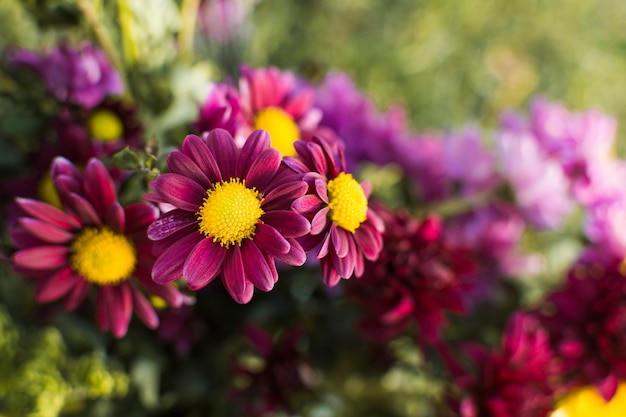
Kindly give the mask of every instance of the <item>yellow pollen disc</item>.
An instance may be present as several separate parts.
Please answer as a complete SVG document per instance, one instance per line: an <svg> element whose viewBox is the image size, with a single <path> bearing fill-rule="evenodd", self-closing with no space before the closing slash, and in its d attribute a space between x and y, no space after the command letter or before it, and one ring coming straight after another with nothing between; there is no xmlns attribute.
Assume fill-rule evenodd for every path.
<svg viewBox="0 0 626 417"><path fill-rule="evenodd" d="M579 389L572 392L567 395L559 402L559 406L549 417L623 417L626 409L626 382L621 382L615 395L607 404L600 395L595 387L590 386Z"/></svg>
<svg viewBox="0 0 626 417"><path fill-rule="evenodd" d="M235 244L240 245L243 239L252 238L255 234L257 225L264 212L261 208L262 196L255 188L247 188L244 181L237 178L232 178L227 182L222 182L214 185L214 188L208 190L203 204L197 213L200 232L222 246L227 247Z"/></svg>
<svg viewBox="0 0 626 417"><path fill-rule="evenodd" d="M124 127L120 118L112 111L104 109L94 111L88 121L89 132L91 137L107 142L118 140L123 136L124 131Z"/></svg>
<svg viewBox="0 0 626 417"><path fill-rule="evenodd" d="M135 247L129 239L123 235L114 232L108 228L86 228L77 236L71 245L70 266L86 280L96 285L114 285L128 279L134 271L137 259Z"/></svg>
<svg viewBox="0 0 626 417"><path fill-rule="evenodd" d="M350 175L343 172L327 183L331 220L344 229L354 233L361 223L366 220L368 204L364 191L360 184Z"/></svg>
<svg viewBox="0 0 626 417"><path fill-rule="evenodd" d="M300 133L297 125L291 116L281 109L276 107L269 107L260 111L256 116L254 125L254 129L261 129L265 130L269 133L271 141L271 146L279 151L282 156L296 156L296 152L293 143L300 138Z"/></svg>
<svg viewBox="0 0 626 417"><path fill-rule="evenodd" d="M55 207L59 208L63 207L62 206L59 195L55 187L52 179L49 174L45 174L45 176L41 179L37 185L37 193L40 200L45 202Z"/></svg>

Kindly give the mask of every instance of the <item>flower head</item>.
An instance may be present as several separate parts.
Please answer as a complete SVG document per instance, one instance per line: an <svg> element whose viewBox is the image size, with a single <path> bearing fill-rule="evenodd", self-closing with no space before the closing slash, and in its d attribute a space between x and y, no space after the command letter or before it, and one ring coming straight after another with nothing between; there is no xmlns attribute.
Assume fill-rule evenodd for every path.
<svg viewBox="0 0 626 417"><path fill-rule="evenodd" d="M85 108L95 107L110 95L120 95L124 89L121 76L109 61L105 53L89 43L84 43L75 48L66 43L62 43L59 47L54 49L46 56L42 56L28 50L18 50L11 53L9 60L12 65L30 68L36 71L42 78L46 87L56 100L62 103L78 105Z"/></svg>
<svg viewBox="0 0 626 417"><path fill-rule="evenodd" d="M154 259L152 255L152 244L147 238L146 231L149 224L157 218L158 214L156 207L148 203L137 203L122 207L118 201L114 184L104 165L97 159L89 160L84 174L66 159L58 157L52 165L52 178L61 202L61 210L37 200L17 198L17 203L24 214L12 225L11 235L16 251L12 257L14 268L19 274L36 279L36 298L40 303L64 299L67 310L73 310L83 303L91 288L96 288L96 317L102 330L111 330L114 336L121 337L126 333L133 310L148 327L155 328L159 323L157 315L144 295L142 289L162 298L175 307L182 303L182 295L171 286L161 286L151 280L150 273Z"/></svg>
<svg viewBox="0 0 626 417"><path fill-rule="evenodd" d="M295 200L293 208L311 220L311 233L300 240L307 251L317 247L316 257L320 260L324 281L327 285L335 286L341 278L349 279L352 275L361 276L364 270L364 258L372 261L377 258L382 247L381 233L384 227L379 217L368 207L369 183L360 183L349 173L345 172L345 162L342 148L337 144L331 144L323 139L316 137L309 141L298 141L295 145L299 157L286 157L284 162L297 172L304 174L304 180L308 183L309 193Z"/></svg>
<svg viewBox="0 0 626 417"><path fill-rule="evenodd" d="M362 328L371 339L386 340L397 335L404 330L414 321L418 324L422 340L435 343L439 338L439 329L445 322L444 311L463 312L462 292L467 286L466 278L473 272L473 264L466 251L449 249L442 238L442 223L437 217L432 216L420 222L405 212L393 213L380 205L376 205L376 211L384 221L385 229L381 254L376 262L366 262L364 275L360 279L351 281L348 287L348 294L367 309L367 316L361 323Z"/></svg>
<svg viewBox="0 0 626 417"><path fill-rule="evenodd" d="M282 163L279 151L270 148L270 139L266 132L256 130L246 141L242 148L237 148L231 135L222 129L210 131L205 141L194 135L187 136L180 151L173 151L168 158L169 172L161 175L151 183L154 193L146 195L147 200L174 205L175 209L164 214L149 227L148 236L156 242L155 249L158 256L152 274L155 281L161 283L169 282L182 276L192 290L197 290L205 286L221 273L224 286L238 303L247 303L252 298L254 286L265 292L271 290L278 278L275 258L289 265L303 265L306 254L295 238L308 234L310 226L305 218L291 209L292 202L306 192L306 184Z"/></svg>

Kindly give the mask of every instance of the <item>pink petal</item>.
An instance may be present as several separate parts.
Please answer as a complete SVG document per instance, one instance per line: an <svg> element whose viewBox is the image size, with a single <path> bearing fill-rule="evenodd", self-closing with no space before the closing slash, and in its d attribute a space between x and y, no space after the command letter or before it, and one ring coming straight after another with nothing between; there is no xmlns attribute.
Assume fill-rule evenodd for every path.
<svg viewBox="0 0 626 417"><path fill-rule="evenodd" d="M262 152L255 160L252 164L246 176L246 185L249 187L255 187L260 190L264 190L276 174L280 165L281 159L280 151L271 148Z"/></svg>
<svg viewBox="0 0 626 417"><path fill-rule="evenodd" d="M222 277L223 283L232 298L239 302L246 289L246 279L243 262L239 246L235 245L229 249L225 257Z"/></svg>
<svg viewBox="0 0 626 417"><path fill-rule="evenodd" d="M102 226L102 221L96 210L90 202L78 194L74 193L70 193L68 197L72 208L81 220L84 225L91 225Z"/></svg>
<svg viewBox="0 0 626 417"><path fill-rule="evenodd" d="M222 178L226 180L237 177L237 150L234 139L232 137L226 130L220 129L215 129L210 131L207 138L207 144L210 151L213 155L222 174Z"/></svg>
<svg viewBox="0 0 626 417"><path fill-rule="evenodd" d="M321 179L317 179L314 181L316 192L317 194L324 203L328 204L329 202L328 191L327 186L327 182Z"/></svg>
<svg viewBox="0 0 626 417"><path fill-rule="evenodd" d="M288 239L290 243L290 250L285 254L279 254L273 255L282 262L288 265L295 266L300 266L304 264L306 260L306 254L300 244L294 239Z"/></svg>
<svg viewBox="0 0 626 417"><path fill-rule="evenodd" d="M150 225L147 230L147 234L150 239L156 241L161 240L188 226L197 223L197 217L195 213L178 209L176 209L161 216Z"/></svg>
<svg viewBox="0 0 626 417"><path fill-rule="evenodd" d="M251 166L262 152L270 148L270 138L268 133L263 130L254 130L244 142L239 159L240 169L241 175L247 176Z"/></svg>
<svg viewBox="0 0 626 417"><path fill-rule="evenodd" d="M100 217L104 217L110 205L117 202L117 196L115 186L108 171L101 161L92 157L88 162L85 172L85 194L96 209Z"/></svg>
<svg viewBox="0 0 626 417"><path fill-rule="evenodd" d="M91 288L92 284L79 277L76 273L75 276L80 279L76 279L76 284L73 288L70 293L65 300L64 304L66 309L70 311L74 310L80 306L87 296Z"/></svg>
<svg viewBox="0 0 626 417"><path fill-rule="evenodd" d="M310 232L313 236L321 233L326 229L329 222L328 215L331 207L326 206L317 212L313 218L311 222L311 228Z"/></svg>
<svg viewBox="0 0 626 417"><path fill-rule="evenodd" d="M68 264L69 252L69 248L66 246L40 246L38 247L30 248L17 251L13 256L13 260L16 266L36 270L47 270L60 268Z"/></svg>
<svg viewBox="0 0 626 417"><path fill-rule="evenodd" d="M331 260L326 258L321 261L322 273L323 280L326 285L332 287L337 285L341 279L341 277L334 268L332 264Z"/></svg>
<svg viewBox="0 0 626 417"><path fill-rule="evenodd" d="M303 236L310 231L310 223L301 215L292 211L286 210L275 210L264 214L261 218L262 221L273 227L286 238L291 238Z"/></svg>
<svg viewBox="0 0 626 417"><path fill-rule="evenodd" d="M316 213L321 209L324 203L322 201L317 195L309 194L298 198L292 203L292 208L298 212L305 215Z"/></svg>
<svg viewBox="0 0 626 417"><path fill-rule="evenodd" d="M61 270L47 279L38 281L36 296L37 301L44 303L54 301L59 299L66 295L74 286L80 278L73 274L71 267L66 267Z"/></svg>
<svg viewBox="0 0 626 417"><path fill-rule="evenodd" d="M182 175L183 176L189 178L206 189L211 188L212 183L202 169L188 156L182 152L171 152L167 159L167 162L170 172Z"/></svg>
<svg viewBox="0 0 626 417"><path fill-rule="evenodd" d="M310 171L306 164L300 159L295 157L286 156L283 157L283 161L289 168L298 173L305 173ZM294 146L299 155L301 153L297 150L302 147L297 145L304 143L304 141L295 141Z"/></svg>
<svg viewBox="0 0 626 417"><path fill-rule="evenodd" d="M184 265L183 276L187 283L189 288L196 291L208 285L219 273L226 255L227 250L218 244L213 242L211 238L204 238L197 244L188 255Z"/></svg>
<svg viewBox="0 0 626 417"><path fill-rule="evenodd" d="M205 141L194 135L188 135L185 139L182 145L182 152L195 162L198 166L206 175L209 180L213 183L221 182L223 179L220 169L213 155L209 150Z"/></svg>
<svg viewBox="0 0 626 417"><path fill-rule="evenodd" d="M56 244L68 243L70 241L74 238L74 234L58 227L48 222L45 222L37 219L29 218L19 218L18 223L31 234L44 242Z"/></svg>
<svg viewBox="0 0 626 417"><path fill-rule="evenodd" d="M141 321L149 328L154 329L158 327L159 323L159 317L150 303L140 291L135 288L131 288L133 309Z"/></svg>
<svg viewBox="0 0 626 417"><path fill-rule="evenodd" d="M167 304L175 308L179 307L184 303L185 298L173 285L167 284L161 285L151 280L151 278L146 279L138 273L136 277L143 287L150 293L160 297L167 302Z"/></svg>
<svg viewBox="0 0 626 417"><path fill-rule="evenodd" d="M80 222L74 217L61 211L55 207L42 202L30 199L16 198L16 202L19 206L19 207L32 216L36 218L49 223L66 230L72 230L79 229L81 226Z"/></svg>
<svg viewBox="0 0 626 417"><path fill-rule="evenodd" d="M123 233L125 229L125 222L126 224L125 213L123 208L117 201L112 204L108 206L105 215L105 221L108 226L112 227L113 230L118 233Z"/></svg>
<svg viewBox="0 0 626 417"><path fill-rule="evenodd" d="M96 299L96 316L97 322L100 328L103 332L107 332L110 328L110 325L108 313L108 302L106 293L103 291L98 291Z"/></svg>
<svg viewBox="0 0 626 417"><path fill-rule="evenodd" d="M196 212L200 208L207 191L196 182L179 174L171 173L164 173L151 182L151 187L160 195L165 197L168 202L179 208L187 211Z"/></svg>
<svg viewBox="0 0 626 417"><path fill-rule="evenodd" d="M325 156L321 146L315 143L308 143L307 147L310 152L312 156L312 161L314 164L314 170L322 174L326 174L328 167L326 161L326 156Z"/></svg>
<svg viewBox="0 0 626 417"><path fill-rule="evenodd" d="M340 258L344 258L348 253L350 246L348 240L352 240L352 236L348 236L348 232L343 229L339 227L331 228L331 240L335 249L336 255Z"/></svg>
<svg viewBox="0 0 626 417"><path fill-rule="evenodd" d="M601 382L595 385L598 390L605 401L608 402L613 398L617 390L619 383L619 378L613 373L611 373Z"/></svg>
<svg viewBox="0 0 626 417"><path fill-rule="evenodd" d="M144 231L152 222L158 218L159 214L159 210L155 205L150 203L141 202L128 205L124 207L126 222L126 233L131 234L138 231Z"/></svg>
<svg viewBox="0 0 626 417"><path fill-rule="evenodd" d="M308 187L306 183L302 181L293 181L285 184L277 185L276 187L272 187L271 191L264 195L263 208L267 209L266 211L271 209L275 206L281 205L285 201L291 201L304 195Z"/></svg>
<svg viewBox="0 0 626 417"><path fill-rule="evenodd" d="M272 289L277 278L273 273L272 268L268 265L264 256L255 243L249 240L243 242L241 253L246 278L255 286L261 290L266 292Z"/></svg>
<svg viewBox="0 0 626 417"><path fill-rule="evenodd" d="M261 223L257 225L257 230L254 238L254 242L268 253L275 255L288 253L290 249L290 245L286 239L274 228L268 225Z"/></svg>
<svg viewBox="0 0 626 417"><path fill-rule="evenodd" d="M113 286L106 286L100 287L100 291L107 291L107 305L110 325L113 336L117 338L123 337L127 332L129 323L132 316L132 297L130 283L126 282L119 285Z"/></svg>
<svg viewBox="0 0 626 417"><path fill-rule="evenodd" d="M373 228L366 224L362 224L354 233L354 238L359 248L368 260L375 261L378 257L382 248L383 243L381 234L374 231Z"/></svg>
<svg viewBox="0 0 626 417"><path fill-rule="evenodd" d="M183 276L183 269L184 263L188 255L196 244L204 238L200 233L193 233L187 235L171 244L159 257L154 264L152 272L152 277L155 282L159 284L166 284Z"/></svg>

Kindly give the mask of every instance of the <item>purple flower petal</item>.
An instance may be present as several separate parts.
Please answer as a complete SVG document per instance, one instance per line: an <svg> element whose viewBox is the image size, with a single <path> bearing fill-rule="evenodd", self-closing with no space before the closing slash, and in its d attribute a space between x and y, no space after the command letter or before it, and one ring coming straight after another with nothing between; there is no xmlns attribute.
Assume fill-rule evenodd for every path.
<svg viewBox="0 0 626 417"><path fill-rule="evenodd" d="M282 205L286 201L288 202L304 195L308 187L306 183L302 181L294 181L272 187L271 191L265 194L262 206L264 210L268 211L274 208Z"/></svg>
<svg viewBox="0 0 626 417"><path fill-rule="evenodd" d="M195 162L198 166L206 175L209 180L213 183L217 183L222 181L223 177L219 167L213 155L210 151L205 141L194 135L188 135L185 139L182 145L182 152Z"/></svg>
<svg viewBox="0 0 626 417"><path fill-rule="evenodd" d="M76 284L81 279L73 273L71 267L67 267L62 269L58 272L45 280L41 280L40 283L37 287L36 296L37 301L42 303L54 301L59 299L66 295Z"/></svg>
<svg viewBox="0 0 626 417"><path fill-rule="evenodd" d="M320 234L326 229L329 222L328 214L331 208L327 206L317 212L311 222L311 228L310 233L314 235Z"/></svg>
<svg viewBox="0 0 626 417"><path fill-rule="evenodd" d="M283 161L289 168L298 173L305 173L310 171L306 164L303 161L298 158L289 156L285 156L284 158L283 156ZM293 144L295 145L297 150L297 148L296 143L297 145L298 141Z"/></svg>
<svg viewBox="0 0 626 417"><path fill-rule="evenodd" d="M145 232L146 227L158 218L159 214L158 208L154 204L141 202L141 203L130 204L124 207L126 222L126 232L129 234L139 231Z"/></svg>
<svg viewBox="0 0 626 417"><path fill-rule="evenodd" d="M261 218L263 222L273 227L286 238L291 238L303 236L310 231L310 223L301 215L295 212L287 210L275 210L264 214Z"/></svg>
<svg viewBox="0 0 626 417"><path fill-rule="evenodd" d="M152 272L152 277L155 282L161 284L165 284L170 282L183 276L183 266L188 255L196 244L204 238L200 233L191 233L176 241L172 244L161 254L154 264Z"/></svg>
<svg viewBox="0 0 626 417"><path fill-rule="evenodd" d="M619 379L615 373L611 373L601 382L595 385L598 390L605 401L608 402L612 399L617 391L619 383Z"/></svg>
<svg viewBox="0 0 626 417"><path fill-rule="evenodd" d="M149 328L154 329L158 327L159 323L159 319L157 314L154 309L150 303L141 292L131 286L130 288L132 296L132 308L142 322Z"/></svg>
<svg viewBox="0 0 626 417"><path fill-rule="evenodd" d="M126 334L130 320L132 316L132 297L130 283L126 282L116 286L104 286L100 288L100 291L108 291L107 302L111 331L114 337L119 338L123 337Z"/></svg>
<svg viewBox="0 0 626 417"><path fill-rule="evenodd" d="M326 258L321 261L322 275L324 283L328 286L332 287L337 285L341 279L341 277L334 268L330 259Z"/></svg>
<svg viewBox="0 0 626 417"><path fill-rule="evenodd" d="M117 196L115 186L107 170L101 161L92 157L88 162L85 173L84 192L102 219L106 214L109 206L117 202Z"/></svg>
<svg viewBox="0 0 626 417"><path fill-rule="evenodd" d="M317 194L324 203L328 204L329 202L327 184L327 182L321 179L317 179L314 181L316 192Z"/></svg>
<svg viewBox="0 0 626 417"><path fill-rule="evenodd" d="M327 167L326 159L321 146L315 143L308 143L307 147L311 154L314 166L314 170L322 174L326 174L328 166Z"/></svg>
<svg viewBox="0 0 626 417"><path fill-rule="evenodd" d="M249 187L255 187L260 190L264 190L276 174L280 165L281 159L280 151L270 148L261 153L252 164L246 176L246 185Z"/></svg>
<svg viewBox="0 0 626 417"><path fill-rule="evenodd" d="M91 288L92 284L85 280L81 278L76 280L76 284L71 291L69 295L65 300L64 303L65 308L69 311L73 311L80 306L87 296ZM75 276L79 277L76 273Z"/></svg>
<svg viewBox="0 0 626 417"><path fill-rule="evenodd" d="M170 172L179 174L191 179L206 189L211 188L212 183L200 167L188 156L182 152L171 152L167 159L167 162Z"/></svg>
<svg viewBox="0 0 626 417"><path fill-rule="evenodd" d="M322 207L324 203L318 196L312 194L308 194L298 198L292 203L292 208L299 213L306 215L317 213Z"/></svg>
<svg viewBox="0 0 626 417"><path fill-rule="evenodd" d="M17 251L13 256L13 260L16 266L36 270L47 270L60 268L68 264L69 248L66 246L40 246Z"/></svg>
<svg viewBox="0 0 626 417"><path fill-rule="evenodd" d="M272 289L278 277L270 267L267 262L266 259L255 243L250 240L245 240L242 245L241 250L241 254L243 261L243 266L246 277L251 283L262 291L268 292Z"/></svg>
<svg viewBox="0 0 626 417"><path fill-rule="evenodd" d="M354 238L359 248L368 260L375 261L378 257L382 248L383 241L382 240L382 236L374 231L367 223L363 224L355 231Z"/></svg>
<svg viewBox="0 0 626 417"><path fill-rule="evenodd" d="M239 159L240 172L242 176L247 176L250 168L262 152L270 148L270 143L271 143L269 135L265 130L254 130L244 142Z"/></svg>
<svg viewBox="0 0 626 417"><path fill-rule="evenodd" d="M290 246L290 250L285 254L278 254L274 256L284 263L291 266L300 266L304 264L306 260L306 254L301 245L294 239L288 239Z"/></svg>
<svg viewBox="0 0 626 417"><path fill-rule="evenodd" d="M75 230L80 228L81 226L80 222L74 217L48 204L31 199L17 198L16 201L20 208L32 216L36 218L49 223L66 230Z"/></svg>
<svg viewBox="0 0 626 417"><path fill-rule="evenodd" d="M90 202L78 194L72 193L68 196L71 206L72 210L76 213L81 220L84 225L91 225L102 226L102 221L96 210Z"/></svg>
<svg viewBox="0 0 626 417"><path fill-rule="evenodd" d="M268 225L260 223L257 227L256 235L254 237L254 242L267 252L273 255L284 254L288 253L290 249L290 244L276 229Z"/></svg>
<svg viewBox="0 0 626 417"><path fill-rule="evenodd" d="M151 182L151 187L159 194L166 197L168 202L179 208L187 211L196 212L203 203L203 200L207 191L196 182L179 174L171 173L164 173Z"/></svg>
<svg viewBox="0 0 626 417"><path fill-rule="evenodd" d="M150 225L147 230L148 237L152 240L156 241L161 240L190 225L197 223L197 217L195 213L178 209L176 209L165 214L160 217L151 224Z"/></svg>
<svg viewBox="0 0 626 417"><path fill-rule="evenodd" d="M245 291L246 283L246 279L241 251L239 246L235 245L227 251L223 266L223 282L228 292L236 301L240 300Z"/></svg>
<svg viewBox="0 0 626 417"><path fill-rule="evenodd" d="M46 243L58 244L67 243L74 238L74 234L66 230L60 228L48 222L47 222L32 218L20 218L18 221L21 226L34 236Z"/></svg>
<svg viewBox="0 0 626 417"><path fill-rule="evenodd" d="M196 291L208 285L219 273L226 255L227 250L218 244L213 242L211 238L204 238L194 247L187 257L184 265L183 276L187 283L189 288Z"/></svg>
<svg viewBox="0 0 626 417"><path fill-rule="evenodd" d="M126 224L125 214L124 210L120 203L116 202L108 206L105 215L105 221L107 225L112 227L115 232L122 233L125 231L125 222Z"/></svg>
<svg viewBox="0 0 626 417"><path fill-rule="evenodd" d="M227 180L231 178L238 177L237 172L237 155L238 151L233 138L226 130L220 129L215 129L210 131L207 138L207 144L209 149L213 155L222 174L222 179Z"/></svg>
<svg viewBox="0 0 626 417"><path fill-rule="evenodd" d="M340 258L344 258L348 253L350 246L348 240L352 240L352 236L347 234L349 233L340 227L331 228L330 235L331 233L331 240L335 249L336 255Z"/></svg>

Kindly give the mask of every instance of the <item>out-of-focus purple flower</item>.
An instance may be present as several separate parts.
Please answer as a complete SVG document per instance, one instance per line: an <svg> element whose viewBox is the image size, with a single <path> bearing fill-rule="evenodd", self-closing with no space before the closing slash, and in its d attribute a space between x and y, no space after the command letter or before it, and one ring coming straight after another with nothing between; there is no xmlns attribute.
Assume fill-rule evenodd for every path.
<svg viewBox="0 0 626 417"><path fill-rule="evenodd" d="M201 0L198 12L198 20L201 33L205 36L215 41L220 44L226 44L240 37L245 27L246 21L256 0Z"/></svg>
<svg viewBox="0 0 626 417"><path fill-rule="evenodd" d="M246 387L233 390L229 396L241 405L241 409L246 415L255 416L271 416L282 410L289 413L294 412L290 396L296 393L311 390L315 383L314 370L308 358L299 346L304 333L301 327L291 328L274 341L270 333L255 325L249 324L244 329L245 336L254 351L262 360L263 364L261 369L252 369L241 362L234 365L234 371L248 381Z"/></svg>
<svg viewBox="0 0 626 417"><path fill-rule="evenodd" d="M237 91L232 87L225 84L213 84L210 88L207 98L205 102L200 109L198 117L193 126L196 132L200 134L217 128L221 128L227 131L234 137L241 123L239 97Z"/></svg>
<svg viewBox="0 0 626 417"><path fill-rule="evenodd" d="M491 189L501 181L495 168L495 157L492 152L488 151L481 142L480 130L472 126L458 132L442 135L442 149L445 174L448 180L453 181L455 194L459 193L459 197L468 197Z"/></svg>
<svg viewBox="0 0 626 417"><path fill-rule="evenodd" d="M553 307L538 315L549 331L552 346L563 367L561 373L562 383L564 390L593 384L607 402L615 395L620 380L626 379L626 282L621 259L596 248L588 248L570 270L565 287L548 296L547 303Z"/></svg>
<svg viewBox="0 0 626 417"><path fill-rule="evenodd" d="M617 257L623 257L626 252L626 193L609 200L607 199L598 202L587 208L584 224L584 231L587 238L598 248Z"/></svg>
<svg viewBox="0 0 626 417"><path fill-rule="evenodd" d="M365 335L374 340L385 341L396 336L407 329L411 323L417 323L421 341L431 343L439 342L439 330L446 322L444 312L464 312L462 292L470 287L466 280L474 271L474 264L467 251L451 249L442 238L442 224L439 218L432 216L419 221L403 211L393 213L380 204L374 204L374 208L384 222L383 244L381 253L377 261L366 262L363 277L350 281L348 287L348 295L360 304L364 306L367 312L365 318L360 323Z"/></svg>
<svg viewBox="0 0 626 417"><path fill-rule="evenodd" d="M460 417L547 417L554 408L554 391L549 382L557 370L550 347L547 333L532 316L517 312L509 321L500 350L491 351L481 346L468 346L466 352L471 359L475 368L474 372L457 375L454 381L463 394L461 400L453 407Z"/></svg>
<svg viewBox="0 0 626 417"><path fill-rule="evenodd" d="M196 343L207 331L207 326L205 322L195 311L192 305L185 304L178 308L168 308L159 312L160 324L157 330L157 335L160 340L167 343L173 343L179 355L185 356L188 355L192 348Z"/></svg>
<svg viewBox="0 0 626 417"><path fill-rule="evenodd" d="M48 55L43 56L28 50L17 50L9 53L9 63L15 66L31 68L41 76L47 89L57 101L67 104L74 104L88 109L97 106L108 96L121 94L125 89L120 75L117 70L113 67L105 53L90 43L85 42L76 48L67 43L63 43L50 51Z"/></svg>
<svg viewBox="0 0 626 417"><path fill-rule="evenodd" d="M320 126L331 128L345 143L347 167L352 172L360 162L372 162L379 165L384 165L395 161L395 156L393 144L394 140L406 134L407 128L404 110L400 107L391 107L386 115L377 110L373 102L365 95L357 89L353 82L345 73L331 72L324 79L316 91L315 103L321 110L323 115Z"/></svg>
<svg viewBox="0 0 626 417"><path fill-rule="evenodd" d="M512 188L516 203L528 221L536 227L546 229L556 228L573 207L573 202L569 195L569 182L558 162L550 158L542 152L536 139L531 133L505 128L497 133L495 138L498 157L502 174L507 180Z"/></svg>

